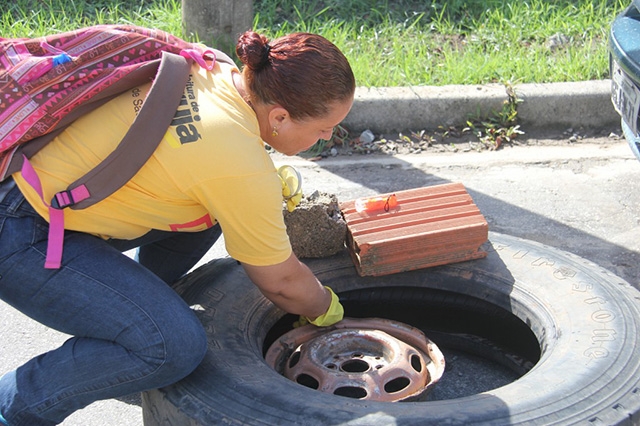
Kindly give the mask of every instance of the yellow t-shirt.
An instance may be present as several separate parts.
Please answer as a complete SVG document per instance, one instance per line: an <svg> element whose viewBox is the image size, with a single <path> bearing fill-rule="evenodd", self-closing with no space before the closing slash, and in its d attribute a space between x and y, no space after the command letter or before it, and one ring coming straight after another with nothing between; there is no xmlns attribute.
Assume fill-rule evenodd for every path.
<svg viewBox="0 0 640 426"><path fill-rule="evenodd" d="M95 234L105 238L134 239L153 229L184 232L203 230L219 222L222 228L228 253L239 261L259 266L280 263L289 257L291 249L283 218L281 185L274 166L259 135L259 126L253 110L243 100L233 85L232 73L236 68L226 64L217 64L212 72L194 66L180 105L166 134L151 158L128 183L109 197L90 207L81 210L65 209L65 229ZM116 147L132 123L151 85L147 84L130 90L76 121L32 158L31 162L41 180L46 201L93 168ZM17 172L14 176L15 181L31 205L47 220L49 213L36 193Z"/></svg>

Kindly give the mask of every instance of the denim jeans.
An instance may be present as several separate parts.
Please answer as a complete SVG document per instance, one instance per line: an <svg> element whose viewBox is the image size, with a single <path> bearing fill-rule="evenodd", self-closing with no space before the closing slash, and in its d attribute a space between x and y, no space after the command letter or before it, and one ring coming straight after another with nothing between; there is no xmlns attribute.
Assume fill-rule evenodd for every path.
<svg viewBox="0 0 640 426"><path fill-rule="evenodd" d="M11 426L55 425L77 410L97 400L121 396L174 383L192 372L201 361L206 351L206 335L196 315L168 284L188 271L213 244L220 234L219 226L197 233L152 233L136 241L107 241L85 233L65 231L63 265L59 270L44 269L48 225L25 200L11 179L0 185L0 298L26 315L47 326L72 336L60 347L38 356L0 378L0 412ZM138 263L120 252L140 244Z"/></svg>

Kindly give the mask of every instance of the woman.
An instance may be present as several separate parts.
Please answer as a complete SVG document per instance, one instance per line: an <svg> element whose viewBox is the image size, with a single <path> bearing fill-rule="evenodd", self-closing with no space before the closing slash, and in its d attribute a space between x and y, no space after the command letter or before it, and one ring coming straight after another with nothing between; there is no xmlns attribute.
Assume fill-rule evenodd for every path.
<svg viewBox="0 0 640 426"><path fill-rule="evenodd" d="M282 187L264 143L289 156L304 151L320 139L330 138L333 128L345 118L353 102L355 79L346 58L334 45L320 36L302 33L285 36L268 44L265 37L250 31L240 37L235 51L244 65L241 73L232 66L219 62L211 73L194 65L181 104L159 148L134 178L112 196L84 210L65 210L65 234L63 264L59 270L43 269L47 240L48 214L39 197L18 172L0 185L0 298L15 308L47 326L73 336L59 348L39 356L0 378L0 422L11 425L54 425L91 402L164 386L184 378L200 363L206 351L206 337L203 328L191 310L169 285L190 270L223 232L228 253L242 264L250 278L273 304L321 327L340 321L343 311L336 295L293 255L282 216ZM79 119L30 160L40 177L46 199L95 166L124 135L150 85L131 90ZM120 253L138 246L137 262Z"/></svg>

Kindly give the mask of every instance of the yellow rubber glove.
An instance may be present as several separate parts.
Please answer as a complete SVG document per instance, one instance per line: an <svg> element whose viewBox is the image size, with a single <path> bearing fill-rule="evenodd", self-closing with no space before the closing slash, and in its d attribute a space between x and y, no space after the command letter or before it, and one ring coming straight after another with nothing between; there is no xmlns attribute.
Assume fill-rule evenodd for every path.
<svg viewBox="0 0 640 426"><path fill-rule="evenodd" d="M298 321L294 323L294 328L296 328L310 323L317 326L322 327L329 326L342 320L344 315L344 308L340 303L338 297L330 287L324 286L331 293L331 302L327 311L322 315L312 321L301 315Z"/></svg>
<svg viewBox="0 0 640 426"><path fill-rule="evenodd" d="M292 212L302 199L302 180L301 176L296 169L291 166L286 165L280 167L277 172L277 173L281 180L283 197L286 202L288 211Z"/></svg>

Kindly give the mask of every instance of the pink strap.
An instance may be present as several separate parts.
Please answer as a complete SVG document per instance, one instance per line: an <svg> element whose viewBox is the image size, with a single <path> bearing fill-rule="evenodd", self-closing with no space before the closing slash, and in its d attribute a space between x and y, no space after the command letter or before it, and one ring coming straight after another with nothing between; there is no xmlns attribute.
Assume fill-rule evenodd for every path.
<svg viewBox="0 0 640 426"><path fill-rule="evenodd" d="M76 204L90 197L90 193L87 187L84 184L70 190L62 191L55 194L52 200L52 204L54 208L59 209L65 208Z"/></svg>
<svg viewBox="0 0 640 426"><path fill-rule="evenodd" d="M216 55L213 49L205 49L204 51L200 51L196 49L183 49L180 53L180 55L188 59L194 60L199 66L208 70L209 71L213 70L216 60ZM203 58L208 55L214 59L209 63Z"/></svg>
<svg viewBox="0 0 640 426"><path fill-rule="evenodd" d="M28 160L23 154L23 165L21 171L23 177L29 185L33 187L39 195L42 201L49 209L50 220L47 251L45 265L45 269L60 269L61 263L64 235L64 211L53 208L45 201L40 180L37 174Z"/></svg>

